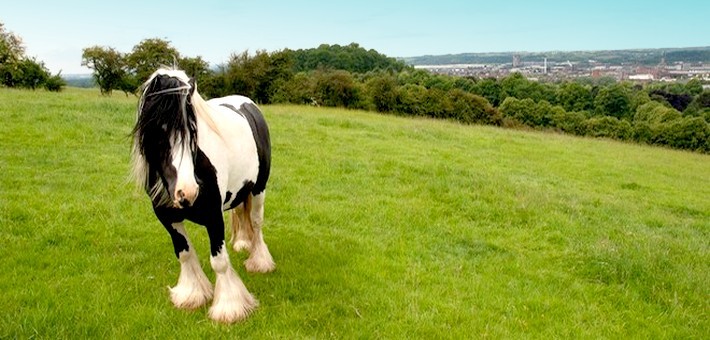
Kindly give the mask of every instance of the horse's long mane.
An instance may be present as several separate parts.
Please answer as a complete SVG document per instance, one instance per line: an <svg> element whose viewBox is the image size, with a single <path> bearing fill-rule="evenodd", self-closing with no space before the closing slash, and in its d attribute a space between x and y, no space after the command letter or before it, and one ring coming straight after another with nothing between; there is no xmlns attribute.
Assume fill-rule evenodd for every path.
<svg viewBox="0 0 710 340"><path fill-rule="evenodd" d="M195 111L191 102L194 91L194 86L184 72L175 70L161 69L154 73L142 87L142 93L138 106L136 123L132 131L133 141L132 161L133 165L132 175L137 184L149 192L152 199L162 203L166 203L171 201L162 180L156 180L164 165L170 163L172 147L179 144L195 153L197 146L197 125ZM151 188L151 178L153 183Z"/></svg>

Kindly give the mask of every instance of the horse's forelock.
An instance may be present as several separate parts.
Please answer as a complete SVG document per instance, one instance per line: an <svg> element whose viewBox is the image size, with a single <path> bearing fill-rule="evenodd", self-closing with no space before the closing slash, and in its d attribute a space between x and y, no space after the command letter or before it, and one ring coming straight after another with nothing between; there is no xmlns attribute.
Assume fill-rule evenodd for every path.
<svg viewBox="0 0 710 340"><path fill-rule="evenodd" d="M147 178L149 173L162 171L161 165L170 160L172 147L179 143L185 148L195 153L197 145L197 131L195 114L191 103L191 96L194 87L185 81L186 76L160 73L156 72L146 83L139 102L136 125L133 130L134 142L134 169L142 170L143 176L133 176L150 191L155 188L147 188Z"/></svg>

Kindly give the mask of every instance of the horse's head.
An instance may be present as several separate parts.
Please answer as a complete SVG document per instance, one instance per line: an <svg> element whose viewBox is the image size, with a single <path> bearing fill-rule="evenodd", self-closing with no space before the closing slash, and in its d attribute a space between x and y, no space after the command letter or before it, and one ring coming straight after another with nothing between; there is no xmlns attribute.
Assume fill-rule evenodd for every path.
<svg viewBox="0 0 710 340"><path fill-rule="evenodd" d="M195 201L199 192L198 180L195 175L195 159L197 151L197 125L195 112L192 103L192 96L195 90L194 82L182 71L163 69L158 69L144 85L139 105L137 122L133 131L134 141L134 157L140 156L143 162L139 162L139 178L157 205L182 208L191 206Z"/></svg>

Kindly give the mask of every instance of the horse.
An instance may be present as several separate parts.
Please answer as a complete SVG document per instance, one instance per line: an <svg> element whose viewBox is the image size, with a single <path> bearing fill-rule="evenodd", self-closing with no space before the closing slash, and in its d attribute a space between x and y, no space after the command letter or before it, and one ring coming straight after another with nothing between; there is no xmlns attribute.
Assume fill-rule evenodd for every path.
<svg viewBox="0 0 710 340"><path fill-rule="evenodd" d="M262 235L266 186L270 174L271 152L269 129L260 108L248 97L234 95L205 101L197 90L194 79L189 78L184 71L173 68L158 68L142 86L135 126L133 130L132 171L135 181L149 196L154 213L171 237L175 254L180 264L180 272L176 286L169 288L171 301L177 308L195 310L213 300L207 316L218 322L231 323L245 319L258 305L258 301L251 295L231 265L225 242L225 225L223 211L230 211L231 238L230 243L235 251L247 250L250 256L244 263L247 271L265 273L275 270L275 264ZM210 250L210 264L216 275L214 290L203 270L185 228L185 219L204 226L209 236Z"/></svg>

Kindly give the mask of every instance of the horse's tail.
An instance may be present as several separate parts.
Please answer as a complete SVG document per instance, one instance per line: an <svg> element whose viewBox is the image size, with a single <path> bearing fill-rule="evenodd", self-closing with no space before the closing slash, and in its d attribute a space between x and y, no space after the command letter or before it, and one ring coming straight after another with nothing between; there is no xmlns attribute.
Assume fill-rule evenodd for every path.
<svg viewBox="0 0 710 340"><path fill-rule="evenodd" d="M253 240L254 233L252 221L251 217L252 203L252 195L248 194L244 203L244 210L245 220L246 224L244 229L245 229L247 237L249 240Z"/></svg>
<svg viewBox="0 0 710 340"><path fill-rule="evenodd" d="M254 234L251 216L252 202L252 196L253 195L249 194L244 202L239 206L234 209L231 209L229 213L230 224L232 233L231 234L231 241L230 243L234 244L237 240L237 236L240 232L246 233L246 238L251 241L253 238ZM240 211L243 216L245 225L241 226L241 232L240 230Z"/></svg>

